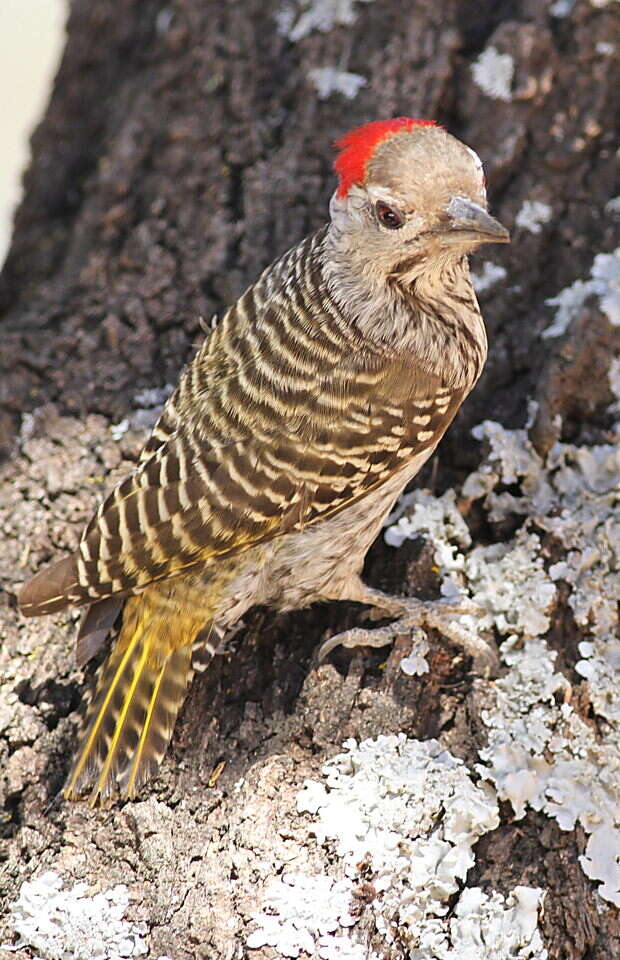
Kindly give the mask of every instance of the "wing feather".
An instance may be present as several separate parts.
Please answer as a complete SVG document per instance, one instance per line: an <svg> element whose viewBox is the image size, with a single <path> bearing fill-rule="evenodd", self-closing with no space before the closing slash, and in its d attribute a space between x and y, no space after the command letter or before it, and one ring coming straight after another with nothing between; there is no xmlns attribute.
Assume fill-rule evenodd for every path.
<svg viewBox="0 0 620 960"><path fill-rule="evenodd" d="M33 614L135 592L152 583L246 550L251 546L329 518L370 493L428 448L435 446L460 405L465 390L448 390L408 357L393 357L364 341L324 290L322 309L318 305L316 267L320 233L276 264L230 309L193 359L168 402L137 467L105 500L84 532L77 552L23 588L24 611Z"/></svg>
<svg viewBox="0 0 620 960"><path fill-rule="evenodd" d="M331 441L307 440L302 447L299 436L282 433L269 444L252 439L217 448L208 448L200 463L189 463L189 478L158 486L159 471L148 460L119 496L111 495L88 531L80 548L85 558L79 569L85 574L82 586L103 596L134 590L200 565L207 566L223 556L229 556L296 529L300 529L340 512L371 492L408 464L409 460L435 444L454 413L450 410L449 420L444 413L440 423L424 423L425 429L386 433L386 421L373 412L374 426L364 422L360 430L334 431ZM155 455L160 462L165 460L170 446L181 442L175 435Z"/></svg>

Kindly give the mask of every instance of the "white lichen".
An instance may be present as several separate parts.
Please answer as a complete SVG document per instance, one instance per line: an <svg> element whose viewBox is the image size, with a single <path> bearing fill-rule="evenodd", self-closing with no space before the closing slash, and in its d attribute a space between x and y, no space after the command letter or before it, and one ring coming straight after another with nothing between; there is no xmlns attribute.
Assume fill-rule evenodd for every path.
<svg viewBox="0 0 620 960"><path fill-rule="evenodd" d="M599 894L619 906L620 902L620 872L614 858L620 851L620 740L620 644L617 639L620 586L620 513L618 493L620 486L620 451L610 444L590 447L556 443L544 463L528 442L524 431L508 431L487 421L475 433L490 444L489 454L477 476L470 477L467 485L474 491L486 489L484 504L491 517L525 516L522 537L531 529L550 533L564 556L549 567L548 574L553 581L563 580L570 588L568 600L577 624L590 633L592 640L581 642L576 671L590 682L590 701L599 718L600 736L570 707L570 685L555 669L556 656L541 637L532 635L526 642L511 640L502 644L502 656L511 669L508 675L485 689L487 701L481 716L489 731L489 744L481 753L490 779L495 783L499 796L510 801L518 818L524 815L528 805L555 818L563 830L572 830L578 821L590 835L581 865L589 877L600 881ZM520 492L494 492L496 484L518 485Z"/></svg>
<svg viewBox="0 0 620 960"><path fill-rule="evenodd" d="M435 547L437 562L441 565L453 568L458 549L469 546L471 542L469 530L456 504L456 493L450 489L440 497L436 497L425 490L416 490L401 497L395 509L388 517L386 521L385 541L391 546L399 548L405 540L422 536L431 541Z"/></svg>
<svg viewBox="0 0 620 960"><path fill-rule="evenodd" d="M160 35L166 34L174 21L175 12L170 8L164 7L157 15L155 19L155 26L156 32Z"/></svg>
<svg viewBox="0 0 620 960"><path fill-rule="evenodd" d="M613 357L611 360L608 375L609 383L611 391L616 401L611 406L610 411L616 414L620 413L620 357Z"/></svg>
<svg viewBox="0 0 620 960"><path fill-rule="evenodd" d="M20 937L17 947L30 947L47 960L116 960L147 955L148 950L144 937L148 930L146 923L132 923L123 919L130 903L126 885L119 885L108 891L87 896L87 883L79 883L65 890L62 878L54 872L50 871L22 884L18 900L10 906L10 923Z"/></svg>
<svg viewBox="0 0 620 960"><path fill-rule="evenodd" d="M554 297L547 300L547 305L558 307L553 323L541 333L544 338L554 337L563 335L584 306L585 302L592 296L598 297L600 309L606 314L613 326L620 326L620 246L610 254L599 254L594 258L590 277L587 281L577 280Z"/></svg>
<svg viewBox="0 0 620 960"><path fill-rule="evenodd" d="M354 99L361 88L367 84L366 78L361 75L345 71L332 66L312 69L308 72L308 76L315 88L319 99L323 100L328 98L334 93L342 94L346 99Z"/></svg>
<svg viewBox="0 0 620 960"><path fill-rule="evenodd" d="M318 948L318 960L382 960L373 950L369 952L367 946L356 942L347 937L334 935L323 936L319 941Z"/></svg>
<svg viewBox="0 0 620 960"><path fill-rule="evenodd" d="M34 413L28 412L24 412L22 415L20 428L19 439L20 444L30 440L34 435L36 424L36 418Z"/></svg>
<svg viewBox="0 0 620 960"><path fill-rule="evenodd" d="M556 442L544 463L528 441L524 430L508 431L489 420L474 430L474 436L490 443L490 452L482 468L466 480L463 491L471 497L484 496L484 505L493 521L521 514L528 517L521 536L530 528L547 531L565 548L564 558L549 567L549 577L554 581L562 580L571 585L569 601L578 624L593 630L605 639L611 638L618 624L617 598L620 593L620 572L617 559L620 555L620 521L617 492L620 485L620 452L615 445L581 446ZM520 493L495 492L495 485L500 484L519 485Z"/></svg>
<svg viewBox="0 0 620 960"><path fill-rule="evenodd" d="M297 958L303 952L312 956L322 943L323 953L329 955L330 940L352 943L348 937L334 936L340 929L352 926L357 922L351 914L353 884L347 879L336 881L327 875L307 876L297 873L290 873L271 880L264 893L262 911L253 915L253 919L257 926L246 941L249 948L268 946L275 948L284 957Z"/></svg>
<svg viewBox="0 0 620 960"><path fill-rule="evenodd" d="M541 638L535 638L521 649L514 647L504 652L511 669L507 675L483 693L481 716L488 732L488 745L480 751L479 773L494 783L500 798L510 801L517 818L523 818L528 806L554 817L562 830L573 830L578 821L590 837L580 863L587 876L602 883L598 890L600 897L620 906L620 868L616 859L620 854L620 799L618 793L620 774L620 753L616 736L598 741L591 728L562 697L570 697L570 686L562 675L553 672L555 655Z"/></svg>
<svg viewBox="0 0 620 960"><path fill-rule="evenodd" d="M479 271L471 271L471 279L476 293L480 294L485 292L501 280L505 278L507 274L506 269L502 266L486 260Z"/></svg>
<svg viewBox="0 0 620 960"><path fill-rule="evenodd" d="M117 442L121 440L124 435L130 428L130 422L129 418L123 418L120 422L110 425L109 430L113 440Z"/></svg>
<svg viewBox="0 0 620 960"><path fill-rule="evenodd" d="M549 10L550 15L557 18L564 18L570 14L575 4L575 0L556 0L551 6Z"/></svg>
<svg viewBox="0 0 620 960"><path fill-rule="evenodd" d="M618 626L617 600L620 595L620 517L618 507L618 490L620 483L620 450L614 444L579 448L564 444L556 444L548 456L549 464L554 471L553 484L560 512L546 516L537 516L535 520L562 543L567 553L561 567L556 566L549 571L554 578L563 580L571 585L570 603L577 623L604 637L611 637Z"/></svg>
<svg viewBox="0 0 620 960"><path fill-rule="evenodd" d="M167 384L160 388L146 388L136 393L133 398L134 409L130 416L125 418L118 423L111 425L109 429L113 439L118 442L129 429L140 430L151 430L163 411L164 404L173 391L173 385Z"/></svg>
<svg viewBox="0 0 620 960"><path fill-rule="evenodd" d="M476 62L472 64L471 70L474 81L487 96L504 101L510 101L512 96L511 87L514 74L514 62L511 54L501 54L495 47L488 47L481 53Z"/></svg>
<svg viewBox="0 0 620 960"><path fill-rule="evenodd" d="M166 401L175 388L169 383L160 388L147 388L134 394L133 403L136 408L131 415L129 423L133 429L152 429L162 413Z"/></svg>
<svg viewBox="0 0 620 960"><path fill-rule="evenodd" d="M612 198L606 203L605 208L605 212L609 215L615 215L620 214L620 196Z"/></svg>
<svg viewBox="0 0 620 960"><path fill-rule="evenodd" d="M167 384L162 387L146 388L136 393L133 398L134 406L138 408L145 408L162 407L175 388L171 384Z"/></svg>
<svg viewBox="0 0 620 960"><path fill-rule="evenodd" d="M533 201L525 200L517 214L515 221L516 226L527 230L533 233L540 233L542 229L542 225L550 221L553 212L551 206L540 201Z"/></svg>
<svg viewBox="0 0 620 960"><path fill-rule="evenodd" d="M542 900L541 890L517 887L505 901L499 894L487 895L476 887L461 889L474 860L473 848L479 837L498 826L498 806L489 787L474 784L465 765L433 740L425 742L410 740L403 734L363 741L347 740L346 751L323 766L325 782L307 781L297 799L298 810L314 817L311 829L319 843L340 859L345 878L353 885L360 880L361 862L374 897L368 906L387 947L396 937L407 946L409 957L423 960L505 960L515 957L531 960L547 960L536 921ZM347 909L346 898L338 908ZM367 952L352 955L367 958ZM310 956L323 957L319 950ZM334 953L334 958L350 955Z"/></svg>
<svg viewBox="0 0 620 960"><path fill-rule="evenodd" d="M620 246L612 254L599 254L595 257L592 269L592 281L596 286L596 293L600 300L600 307L614 326L620 326Z"/></svg>
<svg viewBox="0 0 620 960"><path fill-rule="evenodd" d="M549 954L543 945L538 926L538 915L545 897L540 889L517 886L506 899L495 891L490 897L478 887L464 888L454 911L454 916L447 926L443 920L428 920L421 929L418 946L409 953L410 960L502 960L509 957L518 960L547 960Z"/></svg>
<svg viewBox="0 0 620 960"><path fill-rule="evenodd" d="M406 512L402 515L393 514L385 534L386 543L398 547L405 538L423 536L433 544L435 561L441 580L441 592L446 598L467 594L482 612L475 618L467 614L459 619L462 625L473 637L480 631L495 629L503 636L536 636L549 628L548 613L555 599L556 588L544 569L540 553L540 539L533 533L519 531L513 541L482 546L463 552L471 543L468 528L457 508L453 491L448 491L440 498L432 497L427 491L417 490L403 498L399 509ZM486 490L485 486L477 488L480 494Z"/></svg>
<svg viewBox="0 0 620 960"><path fill-rule="evenodd" d="M425 655L429 652L430 646L424 636L415 636L414 642L409 654L400 661L400 670L408 676L420 676L429 672L429 665Z"/></svg>
<svg viewBox="0 0 620 960"><path fill-rule="evenodd" d="M554 322L542 331L541 337L546 338L562 336L575 318L583 308L586 301L595 292L591 281L576 280L554 297L546 300L547 305L557 307Z"/></svg>
<svg viewBox="0 0 620 960"><path fill-rule="evenodd" d="M481 720L487 729L488 743L481 751L479 773L493 783L501 799L510 801L517 817L524 817L529 807L555 818L562 830L572 830L578 822L589 836L581 866L588 877L599 882L600 897L620 906L620 665L618 602L620 592L620 450L616 445L579 446L557 442L543 461L529 442L526 430L508 430L488 420L473 430L475 437L487 444L487 453L479 469L468 477L462 488L461 509L478 499L491 523L513 522L520 524L512 538L473 548L452 491L437 499L422 491L407 495L391 518L385 539L396 546L406 537L423 536L432 544L445 595L454 590L472 597L482 613L468 624L470 630L487 629L504 638L500 651L509 673L493 683L477 681ZM596 732L571 705L571 685L556 668L556 655L544 640L557 599L556 585L562 580L575 623L588 635L580 644L576 672L589 682L589 700L597 716ZM615 395L620 394L620 360L610 368L610 384ZM554 547L553 563L546 555L541 542L546 535Z"/></svg>
<svg viewBox="0 0 620 960"><path fill-rule="evenodd" d="M549 614L556 597L556 588L545 571L540 552L541 543L538 535L520 530L511 542L477 547L469 553L465 560L462 577L473 600L484 612L477 619L477 629L489 629L493 627L503 636L531 637L546 632L550 625Z"/></svg>
<svg viewBox="0 0 620 960"><path fill-rule="evenodd" d="M355 8L355 3L370 3L374 0L293 0L284 4L276 14L276 21L279 33L295 43L300 41L314 31L325 33L340 25L349 26L355 22L357 15Z"/></svg>
<svg viewBox="0 0 620 960"><path fill-rule="evenodd" d="M311 829L321 844L329 843L342 860L345 876L353 879L359 876L359 862L368 862L373 875L373 886L380 896L376 902L381 928L389 922L411 925L430 914L443 915L448 911L448 899L455 893L474 861L472 847L480 836L496 827L499 822L496 802L489 791L474 785L465 766L433 740L425 742L410 740L400 733L358 743L354 740L345 741L346 752L329 761L323 768L326 786L310 784L298 795L297 810L310 812L318 818Z"/></svg>

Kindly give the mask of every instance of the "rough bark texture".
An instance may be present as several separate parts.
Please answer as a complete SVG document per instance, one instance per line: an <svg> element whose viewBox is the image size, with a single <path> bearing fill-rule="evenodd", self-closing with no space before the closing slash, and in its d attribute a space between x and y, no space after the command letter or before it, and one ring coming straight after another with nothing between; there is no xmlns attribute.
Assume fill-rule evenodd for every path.
<svg viewBox="0 0 620 960"><path fill-rule="evenodd" d="M618 225L602 211L616 194L619 60L601 51L618 32L618 5L578 0L566 17L551 16L549 0L416 0L381 0L353 5L356 21L292 40L275 27L281 0L73 0L66 49L47 113L33 139L33 158L11 248L0 282L0 447L4 456L0 609L4 687L0 711L1 805L0 898L13 902L23 881L48 866L71 878L130 885L134 918L150 921L152 956L223 958L245 957L243 933L256 904L251 882L258 860L313 863L290 816L296 791L347 738L402 731L413 737L437 737L459 757L474 761L479 740L469 663L436 637L429 675L412 681L397 670L406 646L386 653L340 654L318 669L312 655L322 637L359 621L359 610L336 605L283 617L256 610L235 641L235 656L221 657L193 686L159 777L143 791L143 801L103 811L51 803L66 774L84 678L73 665L73 615L25 623L14 610L17 586L44 562L73 546L99 495L135 461L143 433L133 428L116 444L107 426L129 415L137 390L173 383L208 321L245 288L274 256L324 221L331 190L331 142L344 130L369 119L404 114L434 118L477 149L486 167L492 211L510 228L524 200L539 200L553 207L553 221L538 233L516 228L511 247L492 251L508 276L481 297L491 341L488 368L429 469L439 489L459 482L480 456L468 430L486 415L508 426L524 425L528 397L541 403L531 436L542 451L556 439L560 415L565 440L604 438L612 328L593 305L562 340L539 340L551 317L544 300L588 273L595 253L612 250ZM551 960L604 960L620 954L620 920L613 906L599 913L592 886L577 864L585 840L537 814L515 823L508 809L498 830L482 839L477 852L477 883L505 893L521 882L549 890L542 927ZM434 589L427 551L375 545L366 564L369 582L398 591ZM492 99L473 82L470 65L489 44L515 59L511 100ZM350 103L337 93L322 102L308 78L309 69L332 64L367 77L367 84ZM571 679L579 636L563 645L562 667ZM205 786L220 759L227 765L214 787ZM21 413L37 410L17 443ZM13 936L0 918L0 943ZM390 957L405 956L396 942Z"/></svg>

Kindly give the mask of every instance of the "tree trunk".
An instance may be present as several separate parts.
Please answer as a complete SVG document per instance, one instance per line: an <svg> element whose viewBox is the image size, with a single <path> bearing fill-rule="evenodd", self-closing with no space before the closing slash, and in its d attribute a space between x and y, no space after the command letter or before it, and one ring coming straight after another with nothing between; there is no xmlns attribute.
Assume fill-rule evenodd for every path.
<svg viewBox="0 0 620 960"><path fill-rule="evenodd" d="M488 255L506 273L478 287L491 342L486 372L417 485L455 491L476 546L514 542L524 524L542 539L545 570L570 556L550 520L530 507L495 520L481 494L462 493L462 483L486 455L470 429L488 418L511 430L524 427L546 471L558 441L581 452L617 442L609 364L620 349L612 260L594 260L615 247L620 206L617 159L619 62L612 45L620 26L616 0L409 0L97 0L73 0L68 23L67 46L47 113L33 139L33 157L0 285L0 526L4 534L0 620L1 897L0 942L15 942L15 920L7 914L24 881L53 869L69 889L80 879L89 883L88 897L125 882L129 890L126 924L147 922L150 956L218 958L297 956L278 941L253 936L273 878L288 872L343 878L334 840L313 837L313 815L295 808L305 778L322 781L321 767L350 736L360 741L398 732L421 742L437 737L477 784L497 680L475 677L471 663L440 636L431 637L430 672L408 678L399 667L412 645L406 637L391 650L339 651L321 667L312 658L321 638L362 621L363 610L342 604L283 616L254 610L226 655L194 682L160 774L136 801L101 811L53 801L67 772L85 677L74 665L75 615L26 622L16 613L15 592L33 571L73 546L102 492L132 467L158 405L211 322L275 256L324 222L333 181L331 143L344 131L367 120L405 114L435 119L478 151L486 169L491 210L512 231L513 243ZM585 875L581 865L591 828L569 829L545 807L521 809L497 776L500 826L481 831L465 886L509 897L519 884L546 891L538 925L551 960L605 960L620 955L618 904ZM555 700L566 700L608 758L620 754L614 723L602 715L579 666L597 625L578 619L569 575L556 577L545 643L557 652ZM390 940L377 921L382 909L371 855L355 879L356 922L336 932L361 944L354 958L444 957L439 947L423 952L414 923L392 921ZM367 580L385 589L435 595L440 583L430 537L419 537L395 549L379 541L368 556ZM541 337L558 310L546 302L578 280L586 283L565 334ZM330 931L314 934L314 956L349 956ZM526 496L519 472L499 478L495 493ZM61 956L32 937L11 956ZM321 88L330 66L351 95ZM77 936L68 956L93 955ZM618 530L618 512L605 519L608 530ZM608 783L616 805L620 773ZM488 634L507 642L495 620ZM445 899L457 916L460 894ZM515 668L505 656L503 679Z"/></svg>

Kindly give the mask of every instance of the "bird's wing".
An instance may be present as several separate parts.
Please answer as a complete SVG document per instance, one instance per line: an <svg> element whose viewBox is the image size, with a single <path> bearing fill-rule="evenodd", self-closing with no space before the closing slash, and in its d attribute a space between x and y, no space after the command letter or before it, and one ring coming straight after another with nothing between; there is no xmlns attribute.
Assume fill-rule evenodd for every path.
<svg viewBox="0 0 620 960"><path fill-rule="evenodd" d="M86 529L76 553L41 572L23 588L18 602L25 615L38 615L136 591L150 583L173 576L331 516L368 494L420 453L436 444L458 408L463 392L452 393L413 365L412 358L389 360L363 338L332 297L317 267L324 232L319 231L273 265L227 312L183 374L147 444L142 462L105 500Z"/></svg>
<svg viewBox="0 0 620 960"><path fill-rule="evenodd" d="M272 427L226 443L205 441L196 430L175 433L111 493L87 526L76 553L36 576L24 589L19 603L24 613L33 615L132 592L148 584L239 553L252 546L328 518L358 501L406 466L411 459L437 443L461 401L452 395L439 407L424 388L424 397L409 389L406 407L394 402L357 401L326 424L324 415L300 419L293 416L276 431Z"/></svg>

